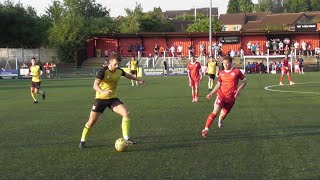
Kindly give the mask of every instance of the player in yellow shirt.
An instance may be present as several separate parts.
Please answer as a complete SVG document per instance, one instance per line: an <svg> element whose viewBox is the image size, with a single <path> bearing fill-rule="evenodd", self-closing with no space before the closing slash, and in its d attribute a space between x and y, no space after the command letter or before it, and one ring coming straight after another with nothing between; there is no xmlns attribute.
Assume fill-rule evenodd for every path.
<svg viewBox="0 0 320 180"><path fill-rule="evenodd" d="M29 73L25 76L30 76L28 75L32 74L31 91L31 95L34 101L33 102L34 104L38 103L37 96L37 94L41 94L43 101L46 97L45 92L40 91L41 79L42 71L40 66L36 64L36 58L32 58L31 61L32 65L29 70Z"/></svg>
<svg viewBox="0 0 320 180"><path fill-rule="evenodd" d="M89 118L83 130L79 146L80 150L81 149L85 148L86 137L91 129L97 121L99 117L104 111L108 107L114 112L122 116L122 133L123 137L127 142L129 144L135 144L136 142L129 138L130 119L129 112L127 108L117 97L116 90L118 82L121 76L123 76L129 79L134 80L142 84L146 82L137 78L127 73L123 70L119 68L121 61L121 57L117 54L111 54L107 66L103 67L97 75L92 88L96 91L95 99L90 113Z"/></svg>
<svg viewBox="0 0 320 180"><path fill-rule="evenodd" d="M209 62L207 64L207 71L209 79L208 82L208 87L209 91L211 91L213 87L213 83L215 78L218 74L219 69L218 66L217 62L214 60L213 59L211 56L209 59Z"/></svg>
<svg viewBox="0 0 320 180"><path fill-rule="evenodd" d="M129 63L131 64L129 64L130 70L130 74L136 77L137 77L137 76L139 65L138 61L134 58L136 57L132 57ZM131 80L132 86L134 86L134 80ZM136 86L138 86L138 82L136 80Z"/></svg>

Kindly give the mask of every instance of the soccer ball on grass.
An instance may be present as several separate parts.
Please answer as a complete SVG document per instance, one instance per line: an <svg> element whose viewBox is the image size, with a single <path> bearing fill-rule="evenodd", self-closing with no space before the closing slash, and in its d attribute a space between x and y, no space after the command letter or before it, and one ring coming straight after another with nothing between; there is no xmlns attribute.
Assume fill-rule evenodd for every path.
<svg viewBox="0 0 320 180"><path fill-rule="evenodd" d="M126 151L128 146L126 140L122 138L119 138L115 143L115 149L120 152Z"/></svg>

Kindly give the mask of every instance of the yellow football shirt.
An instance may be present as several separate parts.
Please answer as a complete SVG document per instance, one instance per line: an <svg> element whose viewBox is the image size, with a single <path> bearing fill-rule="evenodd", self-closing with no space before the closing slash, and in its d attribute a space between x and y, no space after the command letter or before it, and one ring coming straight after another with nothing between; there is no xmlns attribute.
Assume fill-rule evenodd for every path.
<svg viewBox="0 0 320 180"><path fill-rule="evenodd" d="M96 77L96 79L102 80L99 86L103 91L109 90L113 91L108 95L106 95L99 92L96 92L96 94L95 98L98 99L110 99L115 98L117 97L116 90L118 82L121 76L125 76L126 73L121 69L119 68L114 71L116 72L111 72L108 68L107 66L101 69Z"/></svg>
<svg viewBox="0 0 320 180"><path fill-rule="evenodd" d="M208 62L208 66L207 64L208 68L208 74L216 74L216 72L217 62L213 61L214 62Z"/></svg>
<svg viewBox="0 0 320 180"><path fill-rule="evenodd" d="M32 81L35 82L40 82L41 80L41 69L39 65L34 65L36 66L31 66L30 69L30 71L32 75Z"/></svg>
<svg viewBox="0 0 320 180"><path fill-rule="evenodd" d="M136 60L134 60L130 62L130 70L137 70L138 65L138 61Z"/></svg>

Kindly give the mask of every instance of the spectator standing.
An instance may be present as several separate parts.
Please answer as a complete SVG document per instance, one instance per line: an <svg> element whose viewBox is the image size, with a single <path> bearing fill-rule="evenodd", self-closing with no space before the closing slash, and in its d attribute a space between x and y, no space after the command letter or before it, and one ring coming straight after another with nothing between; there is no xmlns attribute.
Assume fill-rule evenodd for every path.
<svg viewBox="0 0 320 180"><path fill-rule="evenodd" d="M297 60L299 67L299 72L300 74L304 74L304 70L303 63L304 61L301 55L300 54Z"/></svg>
<svg viewBox="0 0 320 180"><path fill-rule="evenodd" d="M282 41L280 41L278 45L279 45L279 52L280 50L279 54L283 54L284 52L284 45Z"/></svg>
<svg viewBox="0 0 320 180"><path fill-rule="evenodd" d="M309 56L313 56L312 47L310 44L307 46L307 54L308 58Z"/></svg>
<svg viewBox="0 0 320 180"><path fill-rule="evenodd" d="M156 44L155 43L154 50L154 56L159 56L159 46Z"/></svg>
<svg viewBox="0 0 320 180"><path fill-rule="evenodd" d="M175 53L175 48L173 44L170 48L170 51L173 58Z"/></svg>
<svg viewBox="0 0 320 180"><path fill-rule="evenodd" d="M301 47L302 51L302 55L305 56L307 51L307 43L303 41L302 40Z"/></svg>
<svg viewBox="0 0 320 180"><path fill-rule="evenodd" d="M104 52L105 57L108 57L109 55L109 51L106 49Z"/></svg>
<svg viewBox="0 0 320 180"><path fill-rule="evenodd" d="M130 43L129 43L127 48L128 50L128 55L131 56L132 48Z"/></svg>
<svg viewBox="0 0 320 180"><path fill-rule="evenodd" d="M278 44L274 38L272 44L274 55L276 55L278 50Z"/></svg>
<svg viewBox="0 0 320 180"><path fill-rule="evenodd" d="M193 56L194 54L194 49L191 43L188 47L188 50L190 54L190 56Z"/></svg>
<svg viewBox="0 0 320 180"><path fill-rule="evenodd" d="M206 46L204 41L200 46L200 54L201 52L200 56L206 56Z"/></svg>
<svg viewBox="0 0 320 180"><path fill-rule="evenodd" d="M181 44L180 43L177 49L178 55L178 57L181 57L182 56L182 52L183 48Z"/></svg>

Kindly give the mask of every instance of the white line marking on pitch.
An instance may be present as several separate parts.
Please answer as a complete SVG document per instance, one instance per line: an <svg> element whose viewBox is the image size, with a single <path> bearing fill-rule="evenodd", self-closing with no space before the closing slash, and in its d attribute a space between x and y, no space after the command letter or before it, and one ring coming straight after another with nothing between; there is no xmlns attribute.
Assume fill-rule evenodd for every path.
<svg viewBox="0 0 320 180"><path fill-rule="evenodd" d="M268 91L281 92L297 93L304 94L320 94L320 92L307 92L295 91L291 91L279 90L271 89L272 87L276 87L281 85L272 85L270 86L266 86L264 89ZM293 85L291 86L294 86L298 84L319 84L320 82L309 82L305 83L296 83ZM287 86L289 85L284 85Z"/></svg>

